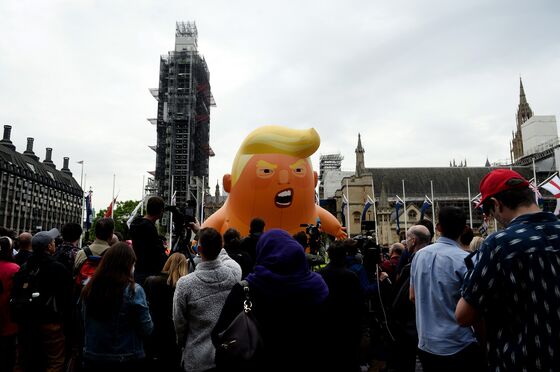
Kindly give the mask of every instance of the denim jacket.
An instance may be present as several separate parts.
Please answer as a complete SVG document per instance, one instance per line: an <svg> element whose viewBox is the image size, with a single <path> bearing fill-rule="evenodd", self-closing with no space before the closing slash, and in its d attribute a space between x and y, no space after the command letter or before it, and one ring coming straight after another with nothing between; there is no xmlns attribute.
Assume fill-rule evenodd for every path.
<svg viewBox="0 0 560 372"><path fill-rule="evenodd" d="M118 314L114 314L110 320L100 320L91 318L88 314L85 302L82 303L82 314L84 321L85 336L84 349L84 358L97 361L120 362L143 359L145 356L142 338L152 333L153 326L144 290L137 283L133 294L129 285L124 292L124 299Z"/></svg>

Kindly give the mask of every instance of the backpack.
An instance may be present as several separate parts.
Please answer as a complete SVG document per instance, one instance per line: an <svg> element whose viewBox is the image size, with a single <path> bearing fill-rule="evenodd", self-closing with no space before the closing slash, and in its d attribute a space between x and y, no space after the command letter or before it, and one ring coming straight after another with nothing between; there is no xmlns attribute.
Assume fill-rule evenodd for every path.
<svg viewBox="0 0 560 372"><path fill-rule="evenodd" d="M87 246L82 249L86 255L86 259L81 265L77 274L75 278L75 283L76 287L80 289L84 287L89 281L92 277L96 270L102 257L94 255L90 248Z"/></svg>
<svg viewBox="0 0 560 372"><path fill-rule="evenodd" d="M42 296L39 287L40 278L39 277L40 267L28 267L25 265L13 276L13 281L12 290L9 302L10 313L12 321L19 323L26 323L37 322L45 316L54 315L58 314L58 309L54 295L48 297Z"/></svg>

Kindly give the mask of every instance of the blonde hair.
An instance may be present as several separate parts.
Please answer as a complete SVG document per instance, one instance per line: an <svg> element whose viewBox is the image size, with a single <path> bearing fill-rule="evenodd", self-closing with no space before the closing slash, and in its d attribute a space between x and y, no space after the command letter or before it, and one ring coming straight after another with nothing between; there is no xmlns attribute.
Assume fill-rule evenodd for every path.
<svg viewBox="0 0 560 372"><path fill-rule="evenodd" d="M175 253L170 255L165 264L162 271L168 274L167 284L174 288L176 287L177 282L180 278L188 273L188 262L186 258L183 254L179 253Z"/></svg>
<svg viewBox="0 0 560 372"><path fill-rule="evenodd" d="M269 154L269 153L290 155L302 158L309 158L318 148L320 144L320 138L316 130L312 128L301 130L278 126L264 126L256 129L247 136L241 145L237 153L232 166L232 186L236 183L244 168L253 155L258 154Z"/></svg>
<svg viewBox="0 0 560 372"><path fill-rule="evenodd" d="M483 238L479 236L475 236L469 245L469 250L472 252L474 252L478 250L484 241L484 238Z"/></svg>

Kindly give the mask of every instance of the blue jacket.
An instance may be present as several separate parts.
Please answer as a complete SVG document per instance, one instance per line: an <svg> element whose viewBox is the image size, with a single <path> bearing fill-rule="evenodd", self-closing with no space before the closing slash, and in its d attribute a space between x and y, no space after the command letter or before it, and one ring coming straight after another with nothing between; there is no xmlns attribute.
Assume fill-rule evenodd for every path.
<svg viewBox="0 0 560 372"><path fill-rule="evenodd" d="M124 299L118 314L114 314L110 320L97 320L88 316L86 304L82 302L82 313L84 321L85 339L83 351L85 359L100 361L117 362L123 362L131 360L143 359L145 356L142 338L152 333L153 326L144 290L137 283L133 294L129 285L124 292Z"/></svg>

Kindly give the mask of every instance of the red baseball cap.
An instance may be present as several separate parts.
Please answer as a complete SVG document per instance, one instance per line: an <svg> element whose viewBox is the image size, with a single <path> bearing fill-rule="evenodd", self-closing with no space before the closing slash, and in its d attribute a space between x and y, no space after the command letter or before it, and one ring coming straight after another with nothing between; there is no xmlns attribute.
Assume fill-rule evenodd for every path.
<svg viewBox="0 0 560 372"><path fill-rule="evenodd" d="M487 174L481 181L480 184L481 199L476 206L477 208L487 199L501 192L509 189L529 186L529 182L522 176L519 173L509 169L496 169ZM511 184L507 182L513 179L521 180L522 182Z"/></svg>

